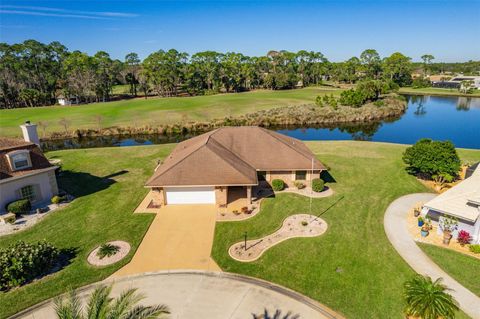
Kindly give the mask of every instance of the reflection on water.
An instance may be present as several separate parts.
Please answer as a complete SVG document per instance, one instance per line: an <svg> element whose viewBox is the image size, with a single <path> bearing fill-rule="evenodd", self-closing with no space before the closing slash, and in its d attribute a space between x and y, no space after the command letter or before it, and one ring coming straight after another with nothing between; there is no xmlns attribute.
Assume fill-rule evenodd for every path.
<svg viewBox="0 0 480 319"><path fill-rule="evenodd" d="M324 126L314 126L303 128L288 126L274 128L279 132L303 140L349 140L378 141L409 144L415 143L419 138L430 138L438 140L450 140L458 147L480 149L480 98L431 96L406 96L408 104L407 111L403 116L373 123L360 123L349 125L337 125L332 127ZM172 143L178 142L194 136L190 134L174 136L155 135L117 136L105 136L101 137L50 141L43 143L43 148L47 150L117 146L127 146Z"/></svg>
<svg viewBox="0 0 480 319"><path fill-rule="evenodd" d="M358 140L379 141L410 144L414 143L421 138L430 138L438 140L451 140L457 147L472 148L480 149L480 98L466 97L420 96L406 96L408 104L407 112L399 119L383 121L379 123L352 127L325 128L281 129L281 133L303 140Z"/></svg>

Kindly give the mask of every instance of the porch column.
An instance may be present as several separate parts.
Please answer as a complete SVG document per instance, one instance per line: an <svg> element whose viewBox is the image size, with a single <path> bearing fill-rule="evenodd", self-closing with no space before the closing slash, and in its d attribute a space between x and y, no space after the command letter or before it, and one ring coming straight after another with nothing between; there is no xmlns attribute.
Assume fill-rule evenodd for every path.
<svg viewBox="0 0 480 319"><path fill-rule="evenodd" d="M250 205L251 205L252 201L251 199L252 197L252 186L247 186L247 204Z"/></svg>

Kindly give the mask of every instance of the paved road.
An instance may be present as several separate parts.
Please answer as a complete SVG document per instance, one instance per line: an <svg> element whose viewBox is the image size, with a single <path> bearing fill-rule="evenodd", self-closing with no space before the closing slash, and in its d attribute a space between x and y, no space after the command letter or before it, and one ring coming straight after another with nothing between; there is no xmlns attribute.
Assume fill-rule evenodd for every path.
<svg viewBox="0 0 480 319"><path fill-rule="evenodd" d="M183 269L189 269L215 271L222 271L210 256L213 242L216 218L216 212L215 205L166 205L159 210L132 259L129 263L112 275L114 277L166 270Z"/></svg>
<svg viewBox="0 0 480 319"><path fill-rule="evenodd" d="M446 286L453 289L452 294L459 303L462 310L474 319L480 319L480 298L464 287L446 273L429 258L416 244L409 234L407 227L406 216L407 212L419 202L425 202L435 197L435 194L425 193L418 193L404 196L397 199L388 207L384 217L384 226L387 236L394 247L402 257L417 273L430 276L433 280L442 277Z"/></svg>
<svg viewBox="0 0 480 319"><path fill-rule="evenodd" d="M252 313L262 313L265 307L270 310L281 309L285 315L289 310L294 314L299 314L301 319L324 319L343 318L324 306L306 297L285 288L263 281L252 278L225 273L219 273L195 271L181 271L177 272L161 272L121 278L115 281L112 292L112 296L117 296L120 292L133 287L138 288L139 292L147 297L142 301L145 305L154 304L165 304L169 306L171 313L170 319L204 318L215 319L252 319ZM11 318L45 319L55 318L51 300L46 302L17 315ZM94 286L88 286L80 291L80 296L82 300L93 290ZM113 282L112 278L108 282Z"/></svg>

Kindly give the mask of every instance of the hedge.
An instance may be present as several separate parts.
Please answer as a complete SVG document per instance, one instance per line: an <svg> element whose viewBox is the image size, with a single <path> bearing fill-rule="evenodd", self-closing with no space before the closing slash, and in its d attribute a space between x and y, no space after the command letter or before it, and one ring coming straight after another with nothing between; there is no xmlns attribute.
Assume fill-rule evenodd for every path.
<svg viewBox="0 0 480 319"><path fill-rule="evenodd" d="M6 205L6 209L7 211L15 214L16 215L27 213L31 210L31 204L29 200L27 199L23 199L15 201L14 201Z"/></svg>
<svg viewBox="0 0 480 319"><path fill-rule="evenodd" d="M281 191L285 188L285 184L283 180L279 179L275 179L273 180L272 181L272 189L275 191Z"/></svg>
<svg viewBox="0 0 480 319"><path fill-rule="evenodd" d="M324 182L323 180L319 178L316 178L312 180L312 190L315 192L319 192L323 191L324 187Z"/></svg>
<svg viewBox="0 0 480 319"><path fill-rule="evenodd" d="M52 245L44 241L33 243L27 243L20 241L10 246L0 250L0 290L8 290L12 288L20 286L36 278L48 273L58 261L59 251Z"/></svg>

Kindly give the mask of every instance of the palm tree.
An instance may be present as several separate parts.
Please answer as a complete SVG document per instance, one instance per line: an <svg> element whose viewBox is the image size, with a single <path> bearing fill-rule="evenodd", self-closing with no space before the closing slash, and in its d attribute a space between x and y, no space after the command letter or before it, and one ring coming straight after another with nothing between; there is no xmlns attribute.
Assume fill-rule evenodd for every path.
<svg viewBox="0 0 480 319"><path fill-rule="evenodd" d="M459 309L457 301L446 291L452 290L442 284L442 278L439 278L434 281L428 276L416 275L414 278L406 282L404 286L404 297L406 301L405 313L410 316L414 316L424 319L451 319L455 318L455 312Z"/></svg>
<svg viewBox="0 0 480 319"><path fill-rule="evenodd" d="M136 289L130 289L125 291L116 299L109 297L112 287L102 285L95 289L90 296L85 309L82 306L76 291L71 291L67 298L58 298L54 300L55 309L58 319L120 319L147 319L161 318L165 315L170 313L168 307L164 305L146 306L135 305L144 297L136 293Z"/></svg>
<svg viewBox="0 0 480 319"><path fill-rule="evenodd" d="M258 315L253 314L253 319L298 319L300 318L298 314L297 315L293 315L289 312L286 314L284 316L278 308L273 315L270 315L266 308L263 313Z"/></svg>

